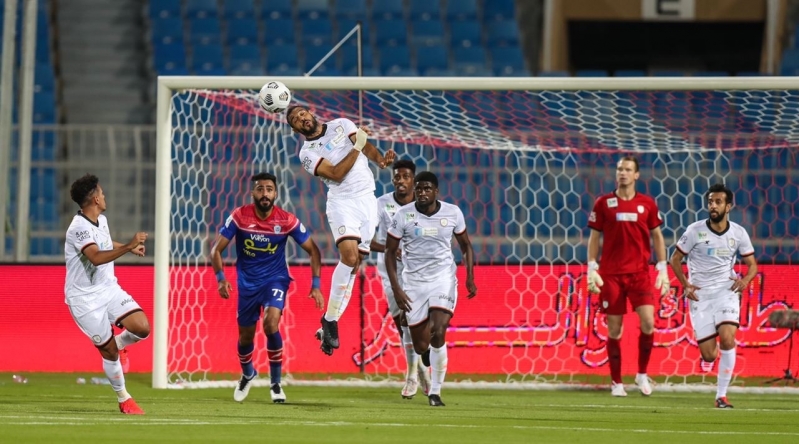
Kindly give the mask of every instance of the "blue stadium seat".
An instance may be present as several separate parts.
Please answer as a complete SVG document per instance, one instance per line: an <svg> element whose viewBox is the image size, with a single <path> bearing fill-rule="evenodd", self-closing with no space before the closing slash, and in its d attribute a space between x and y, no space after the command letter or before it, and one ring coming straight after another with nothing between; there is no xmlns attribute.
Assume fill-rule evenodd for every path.
<svg viewBox="0 0 799 444"><path fill-rule="evenodd" d="M337 42L344 38L357 24L357 20L349 19L341 19L337 21L335 29L335 41ZM361 28L361 35L363 46L370 46L371 38L370 26L365 22L363 22ZM357 34L354 34L344 43L348 45L357 45Z"/></svg>
<svg viewBox="0 0 799 444"><path fill-rule="evenodd" d="M196 18L198 19L189 20L190 36L190 41L192 45L202 45L219 44L221 40L221 28L219 20L216 18Z"/></svg>
<svg viewBox="0 0 799 444"><path fill-rule="evenodd" d="M253 19L255 16L254 0L224 0L224 17L229 20L232 19Z"/></svg>
<svg viewBox="0 0 799 444"><path fill-rule="evenodd" d="M437 45L443 43L445 33L443 23L439 20L427 20L425 21L415 21L411 23L411 43L413 46L428 45Z"/></svg>
<svg viewBox="0 0 799 444"><path fill-rule="evenodd" d="M215 0L186 0L186 16L191 19L216 18L218 14L217 1Z"/></svg>
<svg viewBox="0 0 799 444"><path fill-rule="evenodd" d="M365 11L367 11L366 0L334 0L333 16L338 19L344 19L356 21L359 20L365 20L366 16Z"/></svg>
<svg viewBox="0 0 799 444"><path fill-rule="evenodd" d="M263 65L259 47L255 45L235 45L230 48L230 58L229 69L232 75L258 75L264 73Z"/></svg>
<svg viewBox="0 0 799 444"><path fill-rule="evenodd" d="M226 40L228 45L243 45L258 44L258 29L257 22L253 19L247 18L245 19L232 19L227 21L227 36Z"/></svg>
<svg viewBox="0 0 799 444"><path fill-rule="evenodd" d="M526 72L525 67L524 58L520 47L516 46L506 46L504 47L496 47L491 50L492 66L496 75L510 75L514 73L523 73L523 75L530 75Z"/></svg>
<svg viewBox="0 0 799 444"><path fill-rule="evenodd" d="M338 49L339 56L338 69L343 72L347 72L353 69L357 69L357 47L347 45ZM362 60L364 68L373 68L374 65L373 60L373 52L371 46L362 46Z"/></svg>
<svg viewBox="0 0 799 444"><path fill-rule="evenodd" d="M468 65L456 65L454 69L457 76L468 77L493 77L493 72L484 65L476 65L470 64Z"/></svg>
<svg viewBox="0 0 799 444"><path fill-rule="evenodd" d="M388 76L399 77L418 77L420 72L416 69L411 67L401 68L397 67L393 67L385 71L384 75Z"/></svg>
<svg viewBox="0 0 799 444"><path fill-rule="evenodd" d="M152 37L154 43L162 43L167 44L172 43L183 42L184 34L184 28L183 19L179 17L169 17L165 18L159 18L153 19L151 23Z"/></svg>
<svg viewBox="0 0 799 444"><path fill-rule="evenodd" d="M403 20L384 20L380 21L376 20L373 22L374 32L374 41L377 47L389 46L406 45L407 43L407 23Z"/></svg>
<svg viewBox="0 0 799 444"><path fill-rule="evenodd" d="M268 73L273 73L273 71L285 71L289 68L296 68L298 65L298 51L296 46L292 44L287 44L283 45L273 45L268 47L267 52L267 62L266 67Z"/></svg>
<svg viewBox="0 0 799 444"><path fill-rule="evenodd" d="M411 19L416 21L423 20L423 21L430 20L437 20L440 18L442 9L440 0L410 0L409 7L409 15Z"/></svg>
<svg viewBox="0 0 799 444"><path fill-rule="evenodd" d="M192 65L192 70L198 75L225 75L223 52L221 45L217 44L194 46L193 50Z"/></svg>
<svg viewBox="0 0 799 444"><path fill-rule="evenodd" d="M285 19L289 19L293 18L293 13L292 0L263 0L261 7L261 17L266 20ZM267 21L267 27L269 24Z"/></svg>
<svg viewBox="0 0 799 444"><path fill-rule="evenodd" d="M299 66L304 68L306 72L312 68L327 55L331 48L328 46L306 46L303 48L304 52L304 59L305 63L300 63ZM326 62L317 69L321 72L336 68L336 58L334 53L325 61Z"/></svg>
<svg viewBox="0 0 799 444"><path fill-rule="evenodd" d="M578 70L574 73L576 77L606 77L609 75L608 71L602 70L587 69L583 70Z"/></svg>
<svg viewBox="0 0 799 444"><path fill-rule="evenodd" d="M648 74L643 70L617 70L614 72L614 76L619 77L644 77Z"/></svg>
<svg viewBox="0 0 799 444"><path fill-rule="evenodd" d="M267 47L277 44L294 44L296 35L295 30L295 22L291 19L279 18L281 19L267 20L265 26L265 42Z"/></svg>
<svg viewBox="0 0 799 444"><path fill-rule="evenodd" d="M332 22L327 18L321 18L316 20L305 20L297 23L301 24L301 33L302 43L305 45L310 45L319 46L323 45L327 46L331 46L332 42Z"/></svg>
<svg viewBox="0 0 799 444"><path fill-rule="evenodd" d="M376 2L372 2L371 14L373 20L384 20L403 19L404 17L403 0L381 0Z"/></svg>
<svg viewBox="0 0 799 444"><path fill-rule="evenodd" d="M489 46L510 45L518 45L520 40L519 33L519 29L515 19L509 20L499 20L491 22L487 24L487 42Z"/></svg>
<svg viewBox="0 0 799 444"><path fill-rule="evenodd" d="M156 1L148 1L149 5L148 10L150 19L174 17L181 17L181 5L180 0L158 0Z"/></svg>
<svg viewBox="0 0 799 444"><path fill-rule="evenodd" d="M44 130L38 130L34 129L32 132L32 160L56 160L56 148L57 144L56 140L56 136L54 132L46 129Z"/></svg>
<svg viewBox="0 0 799 444"><path fill-rule="evenodd" d="M477 20L477 0L448 0L446 3L445 16L446 20L450 22L467 20L472 21Z"/></svg>
<svg viewBox="0 0 799 444"><path fill-rule="evenodd" d="M486 50L481 46L474 46L472 47L457 47L453 49L453 67L457 70L468 67L486 67Z"/></svg>
<svg viewBox="0 0 799 444"><path fill-rule="evenodd" d="M481 27L479 23L475 21L464 21L460 22L454 22L450 24L450 46L453 48L461 46L473 46L480 45L482 40Z"/></svg>
<svg viewBox="0 0 799 444"><path fill-rule="evenodd" d="M730 75L727 71L698 71L693 73L693 76L698 77L725 77Z"/></svg>
<svg viewBox="0 0 799 444"><path fill-rule="evenodd" d="M514 19L515 15L515 0L492 0L484 2L483 8L483 17L484 21L503 20Z"/></svg>
<svg viewBox="0 0 799 444"><path fill-rule="evenodd" d="M427 77L454 77L458 75L455 71L448 68L429 68L421 74Z"/></svg>
<svg viewBox="0 0 799 444"><path fill-rule="evenodd" d="M448 66L449 55L448 54L447 48L442 45L433 45L431 46L425 46L417 48L416 53L416 65L420 72L424 73L425 76L429 70L446 70Z"/></svg>
<svg viewBox="0 0 799 444"><path fill-rule="evenodd" d="M55 96L53 91L43 91L34 94L33 103L33 123L49 124L56 123L56 113L57 115Z"/></svg>
<svg viewBox="0 0 799 444"><path fill-rule="evenodd" d="M53 72L53 68L51 65L42 63L37 63L35 67L34 82L34 92L49 91L54 91L55 87L55 77Z"/></svg>
<svg viewBox="0 0 799 444"><path fill-rule="evenodd" d="M411 67L410 56L410 52L408 46L395 46L389 51L382 51L380 58L380 71L384 73L394 70L410 68Z"/></svg>
<svg viewBox="0 0 799 444"><path fill-rule="evenodd" d="M297 0L297 17L301 20L310 20L329 19L329 4L328 0Z"/></svg>

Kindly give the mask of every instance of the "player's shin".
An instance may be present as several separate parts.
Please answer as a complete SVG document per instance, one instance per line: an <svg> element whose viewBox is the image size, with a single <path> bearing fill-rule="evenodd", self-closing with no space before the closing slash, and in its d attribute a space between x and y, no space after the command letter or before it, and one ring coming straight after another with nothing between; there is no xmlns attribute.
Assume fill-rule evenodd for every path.
<svg viewBox="0 0 799 444"><path fill-rule="evenodd" d="M110 383L113 390L117 393L118 401L123 402L132 397L130 395L126 390L125 385L125 379L121 364L119 360L113 361L103 358L103 369Z"/></svg>
<svg viewBox="0 0 799 444"><path fill-rule="evenodd" d="M447 348L446 344L439 348L431 347L430 350L430 361L432 373L431 377L432 381L430 392L431 395L440 395L442 386L446 375L448 362Z"/></svg>
<svg viewBox="0 0 799 444"><path fill-rule="evenodd" d="M406 380L418 381L418 376L417 376L419 361L419 355L415 352L409 326L402 326L402 342L404 349L407 366L406 376Z"/></svg>
<svg viewBox="0 0 799 444"><path fill-rule="evenodd" d="M254 367L252 361L254 350L254 343L249 343L251 344L242 346L239 342L237 346L238 351L238 355L240 362L242 370L242 375L248 378L252 376L255 372Z"/></svg>
<svg viewBox="0 0 799 444"><path fill-rule="evenodd" d="M145 339L136 335L132 333L125 329L123 332L115 337L116 342L119 349L123 349L128 346L138 342Z"/></svg>
<svg viewBox="0 0 799 444"><path fill-rule="evenodd" d="M720 360L718 368L718 381L716 399L725 397L733 375L736 358L736 349L733 348L729 350L721 350L720 355Z"/></svg>
<svg viewBox="0 0 799 444"><path fill-rule="evenodd" d="M620 340L618 339L608 338L606 348L607 346L607 350L612 382L619 384L622 382L621 375L621 353Z"/></svg>
<svg viewBox="0 0 799 444"><path fill-rule="evenodd" d="M642 331L639 336L638 345L638 373L645 375L647 372L648 363L649 363L654 341L654 334L644 334Z"/></svg>
<svg viewBox="0 0 799 444"><path fill-rule="evenodd" d="M270 378L271 384L278 384L281 382L281 378L283 355L283 340L280 331L267 335L267 348L270 370Z"/></svg>
<svg viewBox="0 0 799 444"><path fill-rule="evenodd" d="M331 287L325 319L328 321L338 321L347 306L351 292L350 279L354 279L354 275L352 275L353 268L339 262L336 267L332 275L331 282Z"/></svg>

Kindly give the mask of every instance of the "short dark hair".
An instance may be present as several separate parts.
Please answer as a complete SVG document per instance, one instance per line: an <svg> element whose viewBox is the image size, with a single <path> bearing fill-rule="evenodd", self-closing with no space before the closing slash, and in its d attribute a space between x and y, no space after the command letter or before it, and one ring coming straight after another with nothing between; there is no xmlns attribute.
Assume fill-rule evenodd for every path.
<svg viewBox="0 0 799 444"><path fill-rule="evenodd" d="M277 180L276 176L270 173L265 172L261 172L261 173L256 174L251 177L251 181L254 188L256 182L264 180L268 180L273 182L276 187L277 185Z"/></svg>
<svg viewBox="0 0 799 444"><path fill-rule="evenodd" d="M88 173L83 176L72 183L70 190L71 199L82 208L88 204L90 198L96 190L98 186L99 180L97 176Z"/></svg>
<svg viewBox="0 0 799 444"><path fill-rule="evenodd" d="M300 105L292 105L287 108L285 114L287 120L292 112L296 109L300 108L304 109L306 108Z"/></svg>
<svg viewBox="0 0 799 444"><path fill-rule="evenodd" d="M733 204L733 192L722 183L718 183L711 186L708 190L705 195L706 200L709 199L709 195L712 193L725 193L726 204Z"/></svg>
<svg viewBox="0 0 799 444"><path fill-rule="evenodd" d="M626 161L630 161L634 163L635 165L635 172L639 172L639 162L636 156L628 155L623 157L622 157L619 162Z"/></svg>
<svg viewBox="0 0 799 444"><path fill-rule="evenodd" d="M398 160L393 163L392 170L393 171L404 168L410 170L412 174L415 174L416 170L416 166L415 165L412 161L408 160Z"/></svg>
<svg viewBox="0 0 799 444"><path fill-rule="evenodd" d="M429 182L433 184L438 189L438 181L437 177L434 173L427 171L423 171L415 176L415 183L422 182Z"/></svg>

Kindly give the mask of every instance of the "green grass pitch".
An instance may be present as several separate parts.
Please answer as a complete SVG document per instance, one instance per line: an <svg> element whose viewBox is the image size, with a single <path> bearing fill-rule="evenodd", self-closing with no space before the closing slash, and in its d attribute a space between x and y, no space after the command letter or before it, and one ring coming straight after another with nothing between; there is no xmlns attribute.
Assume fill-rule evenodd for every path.
<svg viewBox="0 0 799 444"><path fill-rule="evenodd" d="M714 410L712 393L657 393L647 399L631 389L627 398L614 398L604 391L472 390L445 386L442 398L448 406L441 408L428 407L425 396L403 401L397 388L362 388L286 386L287 404L272 404L266 387L254 387L242 405L232 400L232 389L151 390L149 373L128 375L128 389L147 414L143 416L125 416L119 413L115 397L109 386L77 385L76 378L94 376L67 374L28 374L28 384L13 383L11 374L0 374L0 442L7 443L207 443L478 443L590 443L595 444L636 442L677 444L722 442L729 443L799 443L799 396L788 394L771 395L731 394L735 410Z"/></svg>

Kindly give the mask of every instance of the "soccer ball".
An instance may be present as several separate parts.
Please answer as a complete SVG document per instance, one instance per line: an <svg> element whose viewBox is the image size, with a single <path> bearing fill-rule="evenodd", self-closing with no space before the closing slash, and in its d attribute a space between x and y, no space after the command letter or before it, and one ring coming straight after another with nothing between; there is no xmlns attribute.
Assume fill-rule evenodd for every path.
<svg viewBox="0 0 799 444"><path fill-rule="evenodd" d="M270 81L263 86L259 92L258 101L262 109L268 112L273 113L282 112L289 106L291 99L291 91L282 82L276 81Z"/></svg>

